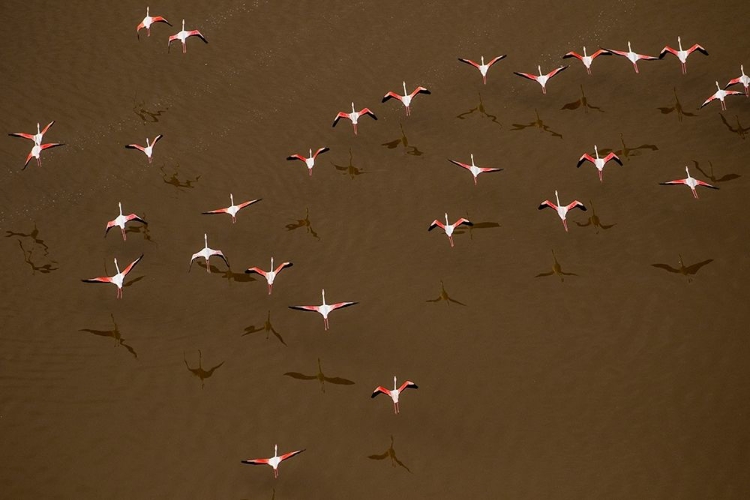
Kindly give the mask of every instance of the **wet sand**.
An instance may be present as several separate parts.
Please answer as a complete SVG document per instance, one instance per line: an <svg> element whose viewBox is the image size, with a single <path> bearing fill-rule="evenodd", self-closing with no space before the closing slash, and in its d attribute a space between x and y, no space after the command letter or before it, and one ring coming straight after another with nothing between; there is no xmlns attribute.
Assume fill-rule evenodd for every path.
<svg viewBox="0 0 750 500"><path fill-rule="evenodd" d="M750 63L750 40L744 36L747 7L715 9L716 3L625 2L508 5L461 1L425 9L415 2L163 2L150 11L171 20L137 39L133 30L144 15L142 3L47 5L8 0L0 9L8 30L0 55L4 84L3 129L10 134L55 120L44 141L65 142L21 170L31 142L9 136L1 141L0 238L4 256L0 340L0 425L4 454L0 476L6 498L592 498L748 498L750 461L747 284L750 277L746 207L750 100L740 96L696 110L705 99ZM623 57L597 58L590 77L578 61L559 59L568 51L599 46L656 55L680 35L687 46L700 42L711 55L691 54L684 76L675 57L639 63L639 75ZM117 301L114 286L82 283L80 279L114 274L113 258L124 264L144 254ZM332 313L327 333L319 315L290 310L287 306L319 302L322 287L329 302L352 300L360 304ZM276 481L270 468L241 465L240 460L270 455L276 442L281 452L304 447L306 452L281 465ZM580 199L590 210L570 212L568 234L553 211L535 208L557 190L563 202ZM404 393L397 417L387 397L369 398L376 385L389 386L395 374L420 386ZM575 162L594 147L616 151L625 165L608 164L601 184L593 167ZM379 103L386 91L400 91L401 81L433 91L415 98L409 118L398 102ZM117 201L149 222L129 225L126 242L115 229L103 238L106 222L117 215ZM295 264L279 276L269 297L263 278L242 272L252 266L267 268L270 257ZM373 109L379 120L361 119L357 137L346 120L331 128L336 112L349 110L350 102ZM445 213L476 223L457 232L453 249L444 234L426 228ZM661 186L657 183L683 177L686 164L693 176L719 186L694 199L686 186ZM563 63L571 66L548 84L548 93L511 73L551 69ZM210 41L188 40L187 55L165 43L184 19ZM211 260L212 274L188 258L203 247L203 233L232 266ZM227 205L230 192L236 201L263 198L236 217L200 214ZM509 54L491 69L485 86L477 70L456 61ZM478 165L505 169L477 179L446 160L468 162L471 152ZM162 134L152 161L123 146ZM324 146L311 178L302 163L284 158Z"/></svg>

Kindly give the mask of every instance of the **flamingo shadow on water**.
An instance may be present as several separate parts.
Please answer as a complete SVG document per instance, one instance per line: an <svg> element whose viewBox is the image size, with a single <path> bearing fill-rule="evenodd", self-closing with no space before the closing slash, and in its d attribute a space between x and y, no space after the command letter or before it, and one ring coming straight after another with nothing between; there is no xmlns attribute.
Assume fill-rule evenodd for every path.
<svg viewBox="0 0 750 500"><path fill-rule="evenodd" d="M610 152L614 152L620 159L624 161L628 161L631 156L638 156L642 154L642 151L648 150L655 151L659 149L656 145L650 144L643 144L635 148L631 148L626 145L624 141L623 134L620 134L622 149L614 151L610 149L604 149L599 152L606 155Z"/></svg>
<svg viewBox="0 0 750 500"><path fill-rule="evenodd" d="M479 104L475 107L463 113L459 114L456 118L464 120L468 116L474 113L478 113L480 117L489 118L493 122L497 124L503 126L498 120L496 115L489 114L486 110L483 103L481 93L478 93L479 97Z"/></svg>
<svg viewBox="0 0 750 500"><path fill-rule="evenodd" d="M37 271L43 274L48 274L54 271L60 269L57 267L53 267L53 265L58 263L55 261L50 261L50 263L39 265L33 261L32 257L34 248L27 251L23 245L22 240L18 239L17 241L22 251L24 256L24 260L32 269L32 274L35 274Z"/></svg>
<svg viewBox="0 0 750 500"><path fill-rule="evenodd" d="M750 127L743 127L737 115L735 115L737 126L735 127L729 124L729 123L722 113L718 113L723 123L727 128L731 132L737 134L743 141L749 131L750 133Z"/></svg>
<svg viewBox="0 0 750 500"><path fill-rule="evenodd" d="M271 322L271 314L269 309L268 313L267 318L264 322L263 326L256 327L255 325L251 325L245 328L245 333L241 334L244 336L249 335L253 333L265 331L266 333L266 340L268 340L270 333L273 333L276 338L284 345L287 346L287 345L282 337L279 332L276 331Z"/></svg>
<svg viewBox="0 0 750 500"><path fill-rule="evenodd" d="M34 224L34 229L29 233L23 233L6 230L6 237L10 237L15 236L22 238L31 238L35 244L41 246L44 250L44 254L45 256L49 255L49 247L45 244L44 240L38 239L39 231L35 222Z"/></svg>
<svg viewBox="0 0 750 500"><path fill-rule="evenodd" d="M585 95L584 90L582 85L580 85L581 94L581 98L575 101L563 105L562 110L575 110L581 107L587 115L589 109L595 110L601 112L605 112L602 108L589 104L588 100Z"/></svg>
<svg viewBox="0 0 750 500"><path fill-rule="evenodd" d="M581 223L577 221L573 221L580 227L584 227L591 226L596 228L596 234L599 234L599 229L606 230L611 228L617 224L615 223L607 225L602 224L600 219L596 213L593 202L589 200L589 205L591 209L591 215L586 223Z"/></svg>
<svg viewBox="0 0 750 500"><path fill-rule="evenodd" d="M394 149L401 145L405 149L405 153L411 155L416 156L420 156L425 154L415 146L410 146L408 139L403 128L403 124L400 122L401 137L398 138L392 141L381 144L389 149Z"/></svg>
<svg viewBox="0 0 750 500"><path fill-rule="evenodd" d="M320 384L322 393L325 393L325 382L340 385L354 385L356 382L340 377L327 377L322 371L320 359L318 357L318 372L314 375L307 375L296 372L287 372L283 375L300 380L318 380Z"/></svg>
<svg viewBox="0 0 750 500"><path fill-rule="evenodd" d="M552 249L553 261L553 266L551 271L544 273L537 274L535 278L548 276L555 275L559 277L561 282L564 282L564 276L579 276L574 273L569 273L562 271L561 267L559 263L553 250Z"/></svg>
<svg viewBox="0 0 750 500"><path fill-rule="evenodd" d="M713 259L708 259L689 266L684 265L681 255L678 255L679 259L679 268L674 268L667 264L658 263L656 264L652 264L653 267L663 269L671 273L681 274L687 278L688 283L692 282L691 276L695 275L703 267L713 261Z"/></svg>
<svg viewBox="0 0 750 500"><path fill-rule="evenodd" d="M538 129L542 132L546 132L550 134L555 137L563 138L562 135L550 129L542 120L539 115L538 111L535 108L536 120L531 122L527 124L512 124L512 131L516 131L525 129L530 127L534 127Z"/></svg>
<svg viewBox="0 0 750 500"><path fill-rule="evenodd" d="M216 266L211 264L209 270L211 274L215 273L221 277L227 280L230 284L232 281L242 283L253 282L257 280L250 275L243 273L239 273L233 272L230 267L223 271ZM196 261L195 265L203 269L206 269L206 263L201 261Z"/></svg>
<svg viewBox="0 0 750 500"><path fill-rule="evenodd" d="M471 225L463 225L456 229L453 234L463 234L468 231L471 240L473 240L473 230L496 228L500 227L500 224L498 222L490 221L484 221L482 222L475 222ZM470 219L468 212L467 211L466 218Z"/></svg>
<svg viewBox="0 0 750 500"><path fill-rule="evenodd" d="M673 112L676 112L678 119L678 121L682 122L684 116L691 117L698 116L694 113L690 113L685 111L679 100L675 87L673 90L675 98L675 104L671 107L662 107L656 108L663 114L669 114Z"/></svg>
<svg viewBox="0 0 750 500"><path fill-rule="evenodd" d="M298 220L294 223L287 224L286 227L287 231L290 231L304 227L307 229L307 233L311 234L316 239L320 240L320 238L317 234L312 227L311 222L309 216L309 210L310 209L306 208L306 218Z"/></svg>
<svg viewBox="0 0 750 500"><path fill-rule="evenodd" d="M729 181L739 178L741 176L738 174L730 173L718 178L715 176L713 166L711 161L708 161L709 165L709 170L710 174L701 168L698 161L693 160L693 162L697 170L698 170L706 177L714 183L717 183Z"/></svg>
<svg viewBox="0 0 750 500"><path fill-rule="evenodd" d="M133 111L142 121L145 127L145 123L154 123L159 122L159 117L168 110L168 108L161 110L152 111L145 109L145 101L137 102L137 92L134 98Z"/></svg>
<svg viewBox="0 0 750 500"><path fill-rule="evenodd" d="M203 388L205 379L210 378L216 370L222 366L225 363L223 362L213 367L208 370L203 369L202 364L202 355L201 350L198 350L199 358L199 363L197 368L191 368L188 363L186 359L185 353L183 353L183 358L185 365L190 372L201 380L201 388Z"/></svg>
<svg viewBox="0 0 750 500"><path fill-rule="evenodd" d="M349 152L349 165L338 165L332 162L331 163L337 171L340 171L344 173L344 175L349 175L352 180L357 176L368 173L362 169L358 168L353 165L353 155L350 147Z"/></svg>
<svg viewBox="0 0 750 500"><path fill-rule="evenodd" d="M397 458L395 450L393 446L394 442L393 436L390 436L391 443L388 449L384 453L380 454L369 455L368 458L374 460L382 460L386 458L390 458L392 467L396 467L397 465L407 470L407 472L411 473L410 469L403 463Z"/></svg>
<svg viewBox="0 0 750 500"><path fill-rule="evenodd" d="M463 303L450 297L445 289L443 281L441 279L441 291L438 297L434 299L429 299L425 302L435 302L445 301L448 305L452 302L463 306L467 305Z"/></svg>
<svg viewBox="0 0 750 500"><path fill-rule="evenodd" d="M86 332L91 333L98 336L107 337L112 337L115 341L115 347L122 345L124 347L125 347L137 360L138 356L134 348L129 345L125 343L125 339L122 337L118 327L115 321L112 312L110 315L114 326L113 330L105 330L83 329L79 329L80 332Z"/></svg>
<svg viewBox="0 0 750 500"><path fill-rule="evenodd" d="M135 234L142 234L144 239L145 240L150 242L155 243L152 238L150 234L150 230L148 225L140 225L136 226L128 225L125 230L125 233L128 234L134 233ZM148 217L144 211L143 218L145 219Z"/></svg>
<svg viewBox="0 0 750 500"><path fill-rule="evenodd" d="M179 165L176 166L173 173L171 177L168 176L164 169L164 165L160 167L161 173L162 171L163 182L176 188L177 189L191 189L195 187L194 184L199 180L201 176L199 175L193 179L189 179L181 180L178 171Z"/></svg>

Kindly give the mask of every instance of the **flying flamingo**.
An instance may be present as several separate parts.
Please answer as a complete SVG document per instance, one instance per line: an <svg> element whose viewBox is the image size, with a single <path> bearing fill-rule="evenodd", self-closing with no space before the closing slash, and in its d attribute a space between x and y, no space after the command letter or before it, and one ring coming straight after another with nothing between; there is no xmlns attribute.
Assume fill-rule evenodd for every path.
<svg viewBox="0 0 750 500"><path fill-rule="evenodd" d="M154 138L153 142L149 142L149 138L146 138L146 146L141 146L137 144L129 144L125 146L125 148L136 149L144 153L148 157L149 163L152 163L153 148L157 142L159 140L164 136L160 134Z"/></svg>
<svg viewBox="0 0 750 500"><path fill-rule="evenodd" d="M219 250L210 249L207 244L207 236L208 235L204 234L204 238L205 246L202 250L192 255L190 264L189 269L189 273L193 262L195 259L201 257L205 259L207 272L211 273L210 269L209 258L214 255L215 255L223 259L228 268L229 264L227 259L221 251Z"/></svg>
<svg viewBox="0 0 750 500"><path fill-rule="evenodd" d="M583 48L583 55L577 53L572 51L565 54L562 58L569 58L574 57L580 60L584 65L589 75L591 75L591 65L594 59L600 56L605 55L611 55L611 52L605 49L600 49L590 56L587 55L587 51L585 45Z"/></svg>
<svg viewBox="0 0 750 500"><path fill-rule="evenodd" d="M474 158L472 153L471 156L471 166L454 160L449 160L450 162L471 172L473 176L474 180L474 184L477 185L477 178L479 174L487 172L495 172L502 171L502 168L487 168L479 167L474 164Z"/></svg>
<svg viewBox="0 0 750 500"><path fill-rule="evenodd" d="M329 151L329 147L321 147L313 154L311 149L309 149L309 157L305 157L299 154L294 154L287 157L287 160L299 160L304 162L308 168L309 176L312 176L313 166L314 168L315 160L318 155Z"/></svg>
<svg viewBox="0 0 750 500"><path fill-rule="evenodd" d="M271 267L269 271L265 271L257 267L248 268L245 272L246 274L255 273L259 274L267 280L268 286L268 295L271 295L274 281L277 275L286 267L290 267L294 264L291 262L284 262L274 269L274 259L275 258L271 257Z"/></svg>
<svg viewBox="0 0 750 500"><path fill-rule="evenodd" d="M546 94L546 84L549 80L560 72L569 67L570 66L565 65L557 68L545 75L542 74L540 65L538 67L539 75L534 75L526 73L514 72L516 75L535 81L541 85L544 94Z"/></svg>
<svg viewBox="0 0 750 500"><path fill-rule="evenodd" d="M666 45L659 55L659 59L662 59L667 53L671 53L677 57L681 63L682 69L682 74L686 74L686 61L688 56L693 52L697 50L703 54L708 55L708 53L700 44L695 44L687 50L683 50L681 44L681 39L678 35L678 44L679 50L674 49Z"/></svg>
<svg viewBox="0 0 750 500"><path fill-rule="evenodd" d="M146 224L148 223L134 213L127 215L123 215L121 202L118 202L119 210L119 214L114 220L108 221L105 232L105 237L110 229L116 226L120 227L122 234L123 240L126 241L125 224L133 220Z"/></svg>
<svg viewBox="0 0 750 500"><path fill-rule="evenodd" d="M486 85L487 72L491 66L500 60L506 57L508 55L501 55L492 59L489 63L485 64L483 56L481 56L480 63L478 63L469 59L462 58L458 58L458 60L464 63L469 64L473 66L479 70L482 76L483 82Z"/></svg>
<svg viewBox="0 0 750 500"><path fill-rule="evenodd" d="M32 157L36 159L37 165L41 167L41 153L43 150L59 146L65 145L61 143L55 143L39 144L35 144L27 157L27 158L23 168L24 170L27 167Z"/></svg>
<svg viewBox="0 0 750 500"><path fill-rule="evenodd" d="M362 108L359 112L355 111L355 107L352 101L352 113L339 112L333 122L332 127L335 127L340 118L345 118L351 120L354 130L355 135L357 135L357 123L360 116L364 115L368 115L377 121L377 118L373 112L367 108Z"/></svg>
<svg viewBox="0 0 750 500"><path fill-rule="evenodd" d="M687 178L664 182L661 182L660 185L676 185L683 184L688 186L691 190L695 199L699 198L696 188L698 186L702 186L714 189L719 189L718 187L714 186L703 181L701 181L691 177L689 171L688 167L686 165L685 169L687 174Z"/></svg>
<svg viewBox="0 0 750 500"><path fill-rule="evenodd" d="M197 30L185 31L185 21L183 18L182 23L182 30L176 34L169 37L168 44L168 53L170 48L171 44L174 40L179 40L182 44L182 50L183 54L186 53L186 39L192 36L197 36L207 44L208 42L204 36Z"/></svg>
<svg viewBox="0 0 750 500"><path fill-rule="evenodd" d="M295 306L289 306L290 308L295 309L318 312L323 316L324 322L324 329L329 330L329 323L328 316L333 310L357 304L359 302L342 302L331 304L326 304L325 299L325 291L322 289L322 305L316 306L307 305Z"/></svg>
<svg viewBox="0 0 750 500"><path fill-rule="evenodd" d="M716 80L717 91L711 96L703 102L703 104L698 108L702 108L712 101L718 99L721 103L721 110L726 110L727 109L725 101L725 97L729 95L742 95L743 93L738 91L726 90L722 90Z"/></svg>
<svg viewBox="0 0 750 500"><path fill-rule="evenodd" d="M417 389L419 387L413 382L408 380L403 383L399 388L397 385L397 379L394 375L394 386L393 390L389 390L379 385L372 393L371 398L374 398L381 393L388 395L393 400L394 406L394 413L397 414L400 412L399 405L399 397L401 392L406 389L409 388Z"/></svg>
<svg viewBox="0 0 750 500"><path fill-rule="evenodd" d="M95 283L111 283L117 286L117 298L122 299L122 289L124 280L127 275L143 257L142 255L130 264L121 272L120 271L116 258L113 260L118 273L111 277L97 277L89 279L83 279L82 282Z"/></svg>
<svg viewBox="0 0 750 500"><path fill-rule="evenodd" d="M558 193L556 190L555 195L557 203L556 204L548 200L543 201L538 208L540 210L547 208L551 208L555 210L561 219L566 232L568 231L566 219L567 214L571 209L579 208L584 211L588 210L579 200L575 200L565 206L560 205Z"/></svg>
<svg viewBox="0 0 750 500"><path fill-rule="evenodd" d="M599 158L598 149L595 144L595 158L585 153L581 156L576 166L579 167L586 161L590 161L597 168L599 175L600 182L603 182L603 169L606 163L613 160L622 166L622 162L617 155L613 152L611 152L603 158Z"/></svg>
<svg viewBox="0 0 750 500"><path fill-rule="evenodd" d="M56 121L52 121L42 130L40 130L40 125L41 124L37 123L37 134L17 133L9 133L10 136L20 137L26 139L31 140L37 145L41 145L44 135L48 130Z"/></svg>
<svg viewBox="0 0 750 500"><path fill-rule="evenodd" d="M744 87L746 96L750 98L750 78L744 72L744 67L745 66L741 65L741 76L736 78L729 81L725 87L725 89L729 87L738 83L742 83Z"/></svg>
<svg viewBox="0 0 750 500"><path fill-rule="evenodd" d="M407 94L406 86L404 80L403 85L404 95L400 95L396 93L390 91L383 97L382 102L386 102L388 100L392 98L398 99L405 107L407 117L411 114L410 108L410 104L413 98L419 93L430 94L431 92L427 89L425 87L419 86L411 93Z"/></svg>
<svg viewBox="0 0 750 500"><path fill-rule="evenodd" d="M257 202L261 201L261 199L257 199L248 201L235 205L233 199L233 194L230 194L230 207L204 212L201 214L223 214L225 213L231 215L232 219L232 223L236 223L236 214L242 209Z"/></svg>
<svg viewBox="0 0 750 500"><path fill-rule="evenodd" d="M637 64L638 60L658 60L658 57L639 54L632 51L630 41L628 41L628 52L609 49L605 49L615 55L625 57L632 62L636 73L640 73Z"/></svg>
<svg viewBox="0 0 750 500"><path fill-rule="evenodd" d="M461 224L465 224L470 226L474 224L467 219L463 218L459 218L455 223L451 224L449 222L447 213L445 213L445 224L435 219L429 226L428 231L430 231L436 227L439 227L444 230L449 239L452 248L454 244L452 236L456 227L460 226Z"/></svg>
<svg viewBox="0 0 750 500"><path fill-rule="evenodd" d="M274 445L274 456L270 458L260 459L254 459L242 460L241 462L245 464L254 465L270 465L273 469L275 478L279 477L278 476L278 467L280 463L296 455L305 451L305 449L297 450L278 456L277 445Z"/></svg>
<svg viewBox="0 0 750 500"><path fill-rule="evenodd" d="M155 23L159 22L163 22L171 26L172 26L164 17L158 16L150 16L149 12L149 8L147 5L147 10L146 15L141 23L137 27L137 36L139 40L139 33L141 29L146 28L149 38L150 36L150 26Z"/></svg>

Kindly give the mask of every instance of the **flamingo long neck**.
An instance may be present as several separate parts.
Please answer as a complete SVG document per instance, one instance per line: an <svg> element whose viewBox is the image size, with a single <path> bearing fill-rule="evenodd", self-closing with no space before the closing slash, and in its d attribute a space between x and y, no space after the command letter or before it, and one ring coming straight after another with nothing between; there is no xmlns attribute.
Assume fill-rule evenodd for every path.
<svg viewBox="0 0 750 500"><path fill-rule="evenodd" d="M483 56L481 56L481 65L483 66L485 65Z"/></svg>
<svg viewBox="0 0 750 500"><path fill-rule="evenodd" d="M323 288L322 293L322 305L326 305L325 296L325 292Z"/></svg>
<svg viewBox="0 0 750 500"><path fill-rule="evenodd" d="M274 458L277 458L278 457L277 450L277 444L275 444L274 449Z"/></svg>
<svg viewBox="0 0 750 500"><path fill-rule="evenodd" d="M37 134L41 134L40 128L40 124L38 122L37 124Z"/></svg>
<svg viewBox="0 0 750 500"><path fill-rule="evenodd" d="M681 44L681 39L678 35L678 43L679 51L682 52L683 50Z"/></svg>
<svg viewBox="0 0 750 500"><path fill-rule="evenodd" d="M471 159L472 167L476 166L475 165L474 161L474 157L472 153L471 155Z"/></svg>
<svg viewBox="0 0 750 500"><path fill-rule="evenodd" d="M116 257L114 260L114 264L116 268L117 272L117 274L120 274L120 271Z"/></svg>
<svg viewBox="0 0 750 500"><path fill-rule="evenodd" d="M119 210L119 215L121 216L123 215L121 202L118 202Z"/></svg>
<svg viewBox="0 0 750 500"><path fill-rule="evenodd" d="M542 76L541 68L539 64L538 67L539 76Z"/></svg>
<svg viewBox="0 0 750 500"><path fill-rule="evenodd" d="M394 391L398 390L397 389L397 378L394 374Z"/></svg>
<svg viewBox="0 0 750 500"><path fill-rule="evenodd" d="M146 17L149 17L150 16L149 12L149 8L147 5L147 12Z"/></svg>
<svg viewBox="0 0 750 500"><path fill-rule="evenodd" d="M146 141L147 147L150 147L150 143L148 138L146 138Z"/></svg>
<svg viewBox="0 0 750 500"><path fill-rule="evenodd" d="M742 76L746 76L744 72L744 65L741 65L741 70Z"/></svg>
<svg viewBox="0 0 750 500"><path fill-rule="evenodd" d="M233 196L234 195L230 193L230 200L231 206L234 206Z"/></svg>
<svg viewBox="0 0 750 500"><path fill-rule="evenodd" d="M594 146L595 148L595 153L596 159L599 159L598 149L596 145Z"/></svg>
<svg viewBox="0 0 750 500"><path fill-rule="evenodd" d="M449 221L447 213L445 213L445 219L446 225L449 225Z"/></svg>
<svg viewBox="0 0 750 500"><path fill-rule="evenodd" d="M204 233L204 240L206 250L208 248L207 241L207 234Z"/></svg>
<svg viewBox="0 0 750 500"><path fill-rule="evenodd" d="M310 150L309 148L309 158L312 158L313 157L312 152L311 148Z"/></svg>
<svg viewBox="0 0 750 500"><path fill-rule="evenodd" d="M555 191L556 201L559 208L560 205L559 197L558 195L558 191Z"/></svg>
<svg viewBox="0 0 750 500"><path fill-rule="evenodd" d="M687 178L691 178L690 174L689 173L689 169L687 165L685 168L687 176L689 177Z"/></svg>
<svg viewBox="0 0 750 500"><path fill-rule="evenodd" d="M352 113L355 113L355 107L353 102L351 103L352 107Z"/></svg>
<svg viewBox="0 0 750 500"><path fill-rule="evenodd" d="M588 57L587 54L586 48L585 46L583 47L584 57Z"/></svg>
<svg viewBox="0 0 750 500"><path fill-rule="evenodd" d="M719 85L717 80L716 82L717 90L721 90L720 86Z"/></svg>
<svg viewBox="0 0 750 500"><path fill-rule="evenodd" d="M407 89L406 91L405 81L402 82L403 85L404 95L407 95Z"/></svg>
<svg viewBox="0 0 750 500"><path fill-rule="evenodd" d="M275 270L274 269L274 259L275 258L271 257L271 271Z"/></svg>
<svg viewBox="0 0 750 500"><path fill-rule="evenodd" d="M632 52L631 43L629 40L628 43L629 52Z"/></svg>
<svg viewBox="0 0 750 500"><path fill-rule="evenodd" d="M183 18L182 23L182 31L185 31L185 22Z"/></svg>

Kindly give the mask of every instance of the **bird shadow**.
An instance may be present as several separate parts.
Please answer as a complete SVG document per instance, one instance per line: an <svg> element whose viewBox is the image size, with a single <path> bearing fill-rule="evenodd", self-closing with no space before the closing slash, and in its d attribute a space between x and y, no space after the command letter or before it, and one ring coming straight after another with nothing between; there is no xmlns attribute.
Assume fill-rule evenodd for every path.
<svg viewBox="0 0 750 500"><path fill-rule="evenodd" d="M589 200L589 206L591 210L591 214L588 219L586 223L581 223L577 221L573 221L580 227L584 227L591 226L596 229L596 234L598 234L600 229L605 230L609 229L616 225L616 223L611 224L607 225L602 223L599 217L596 213L593 202Z"/></svg>
<svg viewBox="0 0 750 500"><path fill-rule="evenodd" d="M382 460L386 458L390 458L392 466L395 468L397 465L403 468L408 472L411 473L411 470L402 462L397 458L395 450L393 444L394 444L394 440L393 436L390 436L391 442L389 448L385 452L381 454L377 454L369 455L368 458L374 460Z"/></svg>
<svg viewBox="0 0 750 500"><path fill-rule="evenodd" d="M250 275L245 273L237 273L232 271L228 266L227 269L222 271L215 265L210 264L210 271L212 274L216 274L225 279L227 279L228 283L231 283L232 281L242 283L254 282L256 279ZM206 263L198 260L195 264L204 270L206 269Z"/></svg>
<svg viewBox="0 0 750 500"><path fill-rule="evenodd" d="M44 249L44 255L47 256L49 255L49 248L42 239L38 238L39 232L35 222L34 224L34 229L29 233L14 232L12 231L6 230L6 234L5 237L10 237L15 236L21 238L30 238L33 240L34 244L39 246Z"/></svg>
<svg viewBox="0 0 750 500"><path fill-rule="evenodd" d="M198 349L199 359L198 367L194 368L190 367L186 359L185 353L183 353L183 358L185 365L190 372L201 380L201 388L205 387L204 386L205 379L210 378L218 368L219 368L225 363L223 362L213 367L208 370L203 369L202 364L202 353Z"/></svg>
<svg viewBox="0 0 750 500"><path fill-rule="evenodd" d="M325 393L325 382L338 385L354 385L356 382L340 377L327 377L322 371L320 359L318 357L318 370L317 374L311 375L307 375L297 372L288 372L284 373L284 376L288 376L295 379L302 380L318 380L320 384L322 393Z"/></svg>
<svg viewBox="0 0 750 500"><path fill-rule="evenodd" d="M104 337L110 337L114 339L116 347L120 345L124 347L137 359L139 357L133 347L125 343L125 339L122 337L113 315L112 313L110 314L114 329L110 330L97 330L85 328L86 329L79 329L80 332L85 332Z"/></svg>
<svg viewBox="0 0 750 500"><path fill-rule="evenodd" d="M150 232L149 226L146 224L142 224L136 226L128 225L125 230L125 234L139 234L143 236L144 240L151 242L153 242ZM145 220L147 217L145 213L144 212L143 217Z"/></svg>
<svg viewBox="0 0 750 500"><path fill-rule="evenodd" d="M471 240L473 240L473 231L477 230L495 228L501 227L498 222L490 221L483 221L481 222L473 222L472 225L464 225L460 226L455 230L453 234L464 234L468 232ZM467 213L465 217L470 220L472 220L467 211Z"/></svg>
<svg viewBox="0 0 750 500"><path fill-rule="evenodd" d="M201 176L199 175L193 179L181 179L178 171L179 167L179 163L174 169L174 171L170 177L164 169L164 165L160 166L160 169L162 173L163 182L176 188L177 189L191 189L195 187L194 184L199 180Z"/></svg>
<svg viewBox="0 0 750 500"><path fill-rule="evenodd" d="M750 127L743 127L737 115L735 115L737 126L735 127L729 124L729 123L723 114L719 114L720 117L723 123L727 128L731 132L737 134L743 141L749 131L750 133Z"/></svg>
<svg viewBox="0 0 750 500"><path fill-rule="evenodd" d="M481 93L478 93L479 97L479 103L476 107L472 108L465 112L457 115L456 119L465 119L469 116L477 112L479 116L490 119L492 122L502 126L502 125L498 120L496 115L493 115L487 112L483 103Z"/></svg>
<svg viewBox="0 0 750 500"><path fill-rule="evenodd" d="M679 259L679 267L675 268L667 264L660 263L652 264L653 267L659 268L671 273L681 274L687 278L688 283L693 282L691 276L695 275L703 267L713 261L713 259L708 259L689 266L684 265L681 255L678 255Z"/></svg>
<svg viewBox="0 0 750 500"><path fill-rule="evenodd" d="M24 260L32 269L32 275L36 274L37 271L43 274L48 274L54 271L60 269L57 267L52 266L58 262L54 261L50 261L50 263L42 264L37 264L32 258L34 250L34 247L27 251L23 245L22 240L18 239L17 241L21 249L24 256Z"/></svg>
<svg viewBox="0 0 750 500"><path fill-rule="evenodd" d="M448 305L452 302L462 306L468 305L461 302L450 297L445 289L443 281L441 279L441 291L438 297L434 299L429 299L425 302L432 302L437 303L435 302L445 301Z"/></svg>
<svg viewBox="0 0 750 500"><path fill-rule="evenodd" d="M588 100L585 95L584 90L582 85L580 85L581 94L581 98L575 101L563 105L562 110L575 110L579 108L583 109L585 114L587 114L589 109L596 110L594 111L605 112L602 108L589 104Z"/></svg>
<svg viewBox="0 0 750 500"><path fill-rule="evenodd" d="M729 181L739 178L741 176L738 174L730 173L718 178L715 176L713 166L711 161L708 161L709 165L708 173L702 168L701 168L698 161L694 160L693 161L696 169L700 171L703 175L714 183L717 183Z"/></svg>
<svg viewBox="0 0 750 500"><path fill-rule="evenodd" d="M362 169L358 168L353 165L353 156L350 147L349 152L349 165L336 165L332 160L331 163L335 168L335 169L344 173L344 175L349 175L352 180L357 176L368 173Z"/></svg>
<svg viewBox="0 0 750 500"><path fill-rule="evenodd" d="M559 277L561 282L564 282L564 276L579 276L574 273L569 273L562 271L561 267L559 263L553 250L552 249L553 262L553 266L551 271L543 273L537 274L535 278L541 277L545 277L554 275Z"/></svg>
<svg viewBox="0 0 750 500"><path fill-rule="evenodd" d="M415 146L410 146L408 139L403 128L403 123L400 121L401 136L395 140L381 144L389 149L394 149L400 146L404 148L406 154L417 156L421 156L425 153L420 150Z"/></svg>
<svg viewBox="0 0 750 500"><path fill-rule="evenodd" d="M620 134L622 148L618 150L606 149L600 150L600 153L605 155L613 151L622 161L628 161L631 156L640 156L643 151L655 151L659 149L656 145L650 144L643 144L637 147L631 148L626 145L624 141L623 134Z"/></svg>
<svg viewBox="0 0 750 500"><path fill-rule="evenodd" d="M292 231L301 228L306 228L307 232L320 241L320 238L317 233L313 230L309 216L309 210L310 209L306 208L306 218L298 220L294 223L287 224L286 227L287 231Z"/></svg>
<svg viewBox="0 0 750 500"><path fill-rule="evenodd" d="M670 107L661 107L657 108L663 114L669 114L673 112L676 112L678 119L681 123L684 117L693 117L698 116L694 113L690 113L685 111L679 100L675 87L673 90L675 98L674 105Z"/></svg>
<svg viewBox="0 0 750 500"><path fill-rule="evenodd" d="M512 124L513 129L512 127L511 131L516 131L521 130L532 127L539 129L542 132L546 132L550 134L555 137L563 138L562 135L554 131L548 126L543 122L539 115L538 111L535 108L536 120L531 122L527 124Z"/></svg>
<svg viewBox="0 0 750 500"><path fill-rule="evenodd" d="M144 125L147 123L154 123L159 122L159 117L169 109L168 107L162 110L151 111L145 108L145 100L138 102L137 99L137 92L134 98L133 111L142 121Z"/></svg>
<svg viewBox="0 0 750 500"><path fill-rule="evenodd" d="M267 317L262 326L251 325L245 328L245 332L240 336L244 336L259 332L266 331L266 340L268 340L271 333L284 345L287 346L286 342L285 342L280 333L276 331L271 322L271 314L269 309Z"/></svg>

